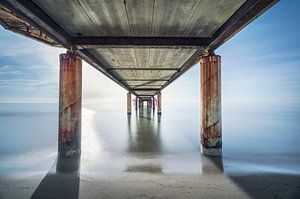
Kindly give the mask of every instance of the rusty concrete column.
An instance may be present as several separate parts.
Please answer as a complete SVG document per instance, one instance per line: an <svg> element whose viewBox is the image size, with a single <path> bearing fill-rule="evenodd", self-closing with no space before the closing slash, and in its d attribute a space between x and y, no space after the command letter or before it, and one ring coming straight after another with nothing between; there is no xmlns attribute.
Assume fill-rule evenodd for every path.
<svg viewBox="0 0 300 199"><path fill-rule="evenodd" d="M67 53L60 55L60 71L59 94L59 124L58 147L59 157L68 157L80 155L81 147L81 107L82 85L82 62L80 58L73 52L67 51Z"/></svg>
<svg viewBox="0 0 300 199"><path fill-rule="evenodd" d="M138 106L138 97L136 97L135 100L135 110L137 110Z"/></svg>
<svg viewBox="0 0 300 199"><path fill-rule="evenodd" d="M143 105L143 101L144 100L140 99L140 107L142 107L143 109L144 103Z"/></svg>
<svg viewBox="0 0 300 199"><path fill-rule="evenodd" d="M157 95L157 113L160 114L161 114L161 105L162 107L161 100L161 94L160 91Z"/></svg>
<svg viewBox="0 0 300 199"><path fill-rule="evenodd" d="M127 113L130 114L131 114L131 94L129 91L127 94Z"/></svg>
<svg viewBox="0 0 300 199"><path fill-rule="evenodd" d="M152 107L154 111L155 109L155 99L156 98L152 97Z"/></svg>
<svg viewBox="0 0 300 199"><path fill-rule="evenodd" d="M201 140L201 150L202 154L214 156L222 156L222 138L221 107L221 57L217 55L209 55L201 58L200 62L201 68L200 74L201 84L201 98L202 104L201 108L202 112Z"/></svg>

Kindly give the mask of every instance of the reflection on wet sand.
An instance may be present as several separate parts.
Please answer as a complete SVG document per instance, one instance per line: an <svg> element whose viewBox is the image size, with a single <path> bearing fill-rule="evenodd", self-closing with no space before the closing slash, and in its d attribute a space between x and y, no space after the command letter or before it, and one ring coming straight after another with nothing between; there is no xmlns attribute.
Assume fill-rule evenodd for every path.
<svg viewBox="0 0 300 199"><path fill-rule="evenodd" d="M160 137L159 129L159 125L155 125L156 122L153 120L151 109L147 109L141 108L139 112L138 117L135 121L136 130L135 132L130 129L129 128L129 132L128 137L129 135L128 152L131 153L146 153L154 155L158 155L161 153L162 143ZM132 116L128 116L129 118Z"/></svg>
<svg viewBox="0 0 300 199"><path fill-rule="evenodd" d="M202 173L204 176L207 175L216 174L223 175L224 170L223 165L223 158L221 157L213 157L202 155L201 154L202 168Z"/></svg>
<svg viewBox="0 0 300 199"><path fill-rule="evenodd" d="M162 152L162 142L160 138L160 125L154 120L154 116L155 112L150 108L141 107L140 109L136 111L136 116L135 121L135 131L131 129L131 115L128 115L128 147L127 152L139 156L139 154L142 154L142 158L148 159L156 159L152 163L138 163L134 166L132 162L129 162L126 171L129 172L139 172L158 173L162 173L162 168L159 160L155 158Z"/></svg>
<svg viewBox="0 0 300 199"><path fill-rule="evenodd" d="M47 174L42 180L36 189L30 199L41 199L54 198L73 199L77 199L79 196L80 174L80 155L79 157L65 158L57 158L57 160Z"/></svg>
<svg viewBox="0 0 300 199"><path fill-rule="evenodd" d="M278 197L287 198L300 198L300 180L299 175L294 175L277 172L268 172L266 164L270 157L266 155L262 157L255 156L251 159L245 155L236 155L225 147L233 146L237 142L229 142L225 136L225 146L223 157L212 157L200 155L198 129L194 127L193 119L199 121L197 117L190 112L176 111L169 112L165 111L162 117L152 110L143 107L136 112L134 112L126 118L122 112L105 112L84 110L83 145L80 164L80 159L60 159L41 181L32 195L32 198L99 198L121 198L120 196L128 198L208 198L212 196L216 198L274 198ZM265 166L262 170L258 169L246 170L255 163ZM294 157L296 165L298 156ZM247 164L242 165L243 159ZM235 130L230 128L230 132Z"/></svg>
<svg viewBox="0 0 300 199"><path fill-rule="evenodd" d="M128 161L127 166L126 172L149 173L163 173L164 170L168 171L168 162L173 160L169 160L163 157L165 155L163 149L163 141L160 136L161 114L156 115L152 109L146 107L142 107L136 112L136 116L132 121L132 116L128 114L128 135L129 139L127 151L144 160L140 162L132 162ZM199 157L201 157L201 162L197 165L200 167L202 161L202 168L198 171L204 175L217 174L223 174L223 162L222 157L212 157L201 155L199 151ZM134 131L131 127L133 121L135 127ZM188 166L183 164L183 169Z"/></svg>

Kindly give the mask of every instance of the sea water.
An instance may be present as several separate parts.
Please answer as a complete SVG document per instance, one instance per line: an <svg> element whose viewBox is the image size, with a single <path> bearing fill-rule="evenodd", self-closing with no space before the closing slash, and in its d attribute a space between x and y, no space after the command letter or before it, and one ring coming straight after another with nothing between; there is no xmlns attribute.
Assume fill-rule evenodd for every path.
<svg viewBox="0 0 300 199"><path fill-rule="evenodd" d="M137 110L133 107L131 115L127 115L126 108L121 104L84 104L82 110L82 150L80 167L81 175L89 176L102 175L118 175L125 172L144 172L170 174L203 174L204 159L200 152L200 104L163 103L162 116L146 106ZM223 148L222 165L224 173L247 173L268 172L300 175L300 109L298 104L223 104L222 117ZM25 175L31 173L46 173L55 162L57 153L58 108L57 104L0 104L0 176L12 174Z"/></svg>

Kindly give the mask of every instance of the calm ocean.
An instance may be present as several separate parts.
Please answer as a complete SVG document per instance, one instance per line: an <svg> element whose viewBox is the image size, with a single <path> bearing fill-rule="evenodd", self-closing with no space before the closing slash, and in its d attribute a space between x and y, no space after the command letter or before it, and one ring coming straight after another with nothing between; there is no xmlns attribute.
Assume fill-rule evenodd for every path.
<svg viewBox="0 0 300 199"><path fill-rule="evenodd" d="M200 154L199 133L200 125L199 104L164 104L161 118L146 107L136 114L133 108L132 116L127 116L125 107L120 104L89 104L83 105L82 116L82 145L81 168L82 172L90 173L94 175L98 173L107 174L129 171L140 171L144 169L151 172L160 172L168 174L177 173L201 173L202 158ZM267 172L293 174L300 174L300 105L266 104L223 104L223 156L222 160L225 173L252 173ZM58 119L57 104L0 104L0 176L8 173L45 172L51 167L56 158L57 144L57 129Z"/></svg>

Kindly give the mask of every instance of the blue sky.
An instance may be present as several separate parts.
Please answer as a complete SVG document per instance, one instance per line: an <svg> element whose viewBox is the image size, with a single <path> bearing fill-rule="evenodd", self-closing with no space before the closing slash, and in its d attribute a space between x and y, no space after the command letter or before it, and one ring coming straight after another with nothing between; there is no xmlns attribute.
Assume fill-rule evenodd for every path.
<svg viewBox="0 0 300 199"><path fill-rule="evenodd" d="M300 1L294 0L285 0L278 3L228 41L215 52L222 56L222 97L224 103L300 103L300 33ZM59 54L66 51L62 49L50 47L6 30L0 27L0 103L13 102L58 102L58 82ZM124 102L126 98L126 91L84 62L83 69L83 95L84 103L95 102ZM163 91L163 101L168 102L198 102L200 93L199 81L200 75L198 63L180 78Z"/></svg>

